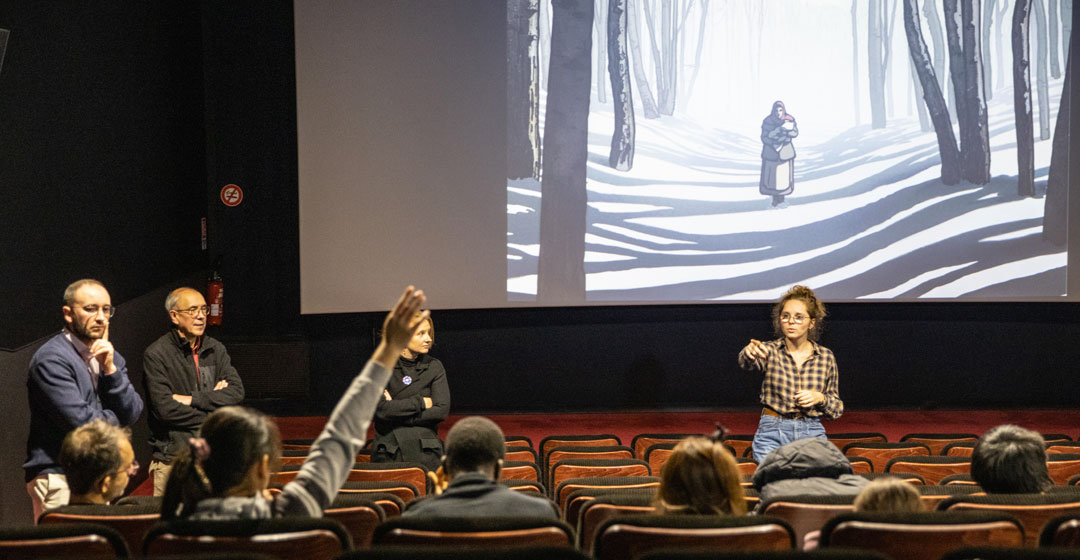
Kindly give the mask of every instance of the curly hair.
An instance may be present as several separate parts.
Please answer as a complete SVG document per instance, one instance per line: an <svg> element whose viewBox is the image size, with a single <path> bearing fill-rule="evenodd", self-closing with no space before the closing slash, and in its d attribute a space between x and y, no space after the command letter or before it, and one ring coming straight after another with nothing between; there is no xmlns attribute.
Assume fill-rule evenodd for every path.
<svg viewBox="0 0 1080 560"><path fill-rule="evenodd" d="M813 323L808 332L808 339L817 342L824 327L824 320L826 316L826 309L824 303L814 294L813 290L808 287L800 285L795 285L785 293L773 309L772 318L775 334L779 337L783 337L783 331L780 321L780 316L786 303L792 300L797 300L803 302Z"/></svg>

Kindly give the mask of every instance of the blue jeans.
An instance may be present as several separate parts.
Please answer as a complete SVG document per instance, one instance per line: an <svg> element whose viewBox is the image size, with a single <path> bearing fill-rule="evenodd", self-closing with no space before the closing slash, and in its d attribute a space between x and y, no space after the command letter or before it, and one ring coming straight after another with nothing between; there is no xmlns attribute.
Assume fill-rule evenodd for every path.
<svg viewBox="0 0 1080 560"><path fill-rule="evenodd" d="M752 450L754 460L760 464L771 451L783 445L804 438L815 437L826 439L826 433L819 418L786 419L763 414L760 418L758 427L753 439Z"/></svg>

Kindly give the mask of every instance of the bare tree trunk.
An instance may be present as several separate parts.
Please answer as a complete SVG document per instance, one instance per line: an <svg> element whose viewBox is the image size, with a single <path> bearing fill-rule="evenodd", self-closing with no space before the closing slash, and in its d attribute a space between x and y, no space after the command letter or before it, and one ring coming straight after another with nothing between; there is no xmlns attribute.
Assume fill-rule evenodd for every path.
<svg viewBox="0 0 1080 560"><path fill-rule="evenodd" d="M857 8L859 0L852 0L851 13L852 49L853 66L852 79L853 95L855 118L855 126L861 125L861 108L859 84L859 60L858 53L859 49L858 38L857 15Z"/></svg>
<svg viewBox="0 0 1080 560"><path fill-rule="evenodd" d="M1039 140L1046 140L1050 138L1050 129L1048 77L1048 48L1046 16L1044 0L1034 0L1033 6L1036 25L1036 86L1039 121Z"/></svg>
<svg viewBox="0 0 1080 560"><path fill-rule="evenodd" d="M540 226L540 250L538 268L538 302L564 304L585 302L586 283L584 263L587 203L586 168L588 149L588 117L590 100L593 3L574 0L552 0L553 15L549 87L546 109Z"/></svg>
<svg viewBox="0 0 1080 560"><path fill-rule="evenodd" d="M1029 39L1030 13L1033 0L1016 0L1012 23L1013 80L1015 125L1017 140L1018 162L1018 196L1034 196L1034 150L1032 109L1030 79L1030 56Z"/></svg>
<svg viewBox="0 0 1080 560"><path fill-rule="evenodd" d="M662 115L670 116L674 114L678 90L678 66L679 62L678 47L679 30L678 5L676 0L661 0L664 8L664 16L663 20L664 26L662 37L664 45L664 74L666 82L664 90L666 94L660 101L659 108Z"/></svg>
<svg viewBox="0 0 1080 560"><path fill-rule="evenodd" d="M960 155L944 98L922 35L918 12L917 0L904 0L904 24L912 63L923 90L924 97L936 135L941 159L941 180L946 185L955 185L961 180Z"/></svg>
<svg viewBox="0 0 1080 560"><path fill-rule="evenodd" d="M607 103L607 82L605 73L603 70L607 63L607 29L605 17L607 13L605 2L607 0L595 0L594 11L596 15L594 19L594 26L596 35L597 55L595 66L596 70L596 89L598 102L603 104Z"/></svg>
<svg viewBox="0 0 1080 560"><path fill-rule="evenodd" d="M985 96L987 101L991 100L993 95L992 78L992 68L990 48L991 44L990 39L993 21L995 0L982 0L983 6L981 31L982 43L981 51L984 69L983 76L984 76L983 85Z"/></svg>
<svg viewBox="0 0 1080 560"><path fill-rule="evenodd" d="M1059 14L1059 0L1050 0L1049 5L1049 25L1050 69L1051 77L1055 79L1061 77L1061 71L1059 63L1059 22L1058 18ZM1067 2L1071 2L1071 0L1063 0Z"/></svg>
<svg viewBox="0 0 1080 560"><path fill-rule="evenodd" d="M1008 10L1008 0L1002 0L996 13L996 20L998 23L994 41L996 56L1001 69L996 75L995 88L1000 89L1004 88L1005 84L1006 74L1005 68L1007 67L1005 60L1003 51L1004 37L1010 26L1006 26L1004 18Z"/></svg>
<svg viewBox="0 0 1080 560"><path fill-rule="evenodd" d="M945 24L949 46L951 75L956 95L963 178L975 184L985 184L989 182L989 165L990 159L989 136L986 107L982 89L983 84L979 25L980 13L976 4L977 0L958 0L944 0Z"/></svg>
<svg viewBox="0 0 1080 560"><path fill-rule="evenodd" d="M956 0L943 0L944 15L943 20L946 35L949 63L949 92L952 103L951 107L956 116L959 132L959 138L961 151L963 150L967 123L965 116L967 112L965 99L961 93L965 88L966 74L964 70L960 32L960 12Z"/></svg>
<svg viewBox="0 0 1080 560"><path fill-rule="evenodd" d="M868 29L868 70L872 128L877 129L884 128L886 124L884 60L883 45L884 40L883 9L882 0L869 0Z"/></svg>
<svg viewBox="0 0 1080 560"><path fill-rule="evenodd" d="M549 70L551 31L551 0L539 0L538 8L539 16L539 35L540 57L540 83L543 90L547 91L547 86Z"/></svg>
<svg viewBox="0 0 1080 560"><path fill-rule="evenodd" d="M673 0L660 0L660 16L659 31L655 25L649 0L645 0L645 16L650 35L650 46L654 61L654 72L657 89L657 106L661 115L672 115L674 111L676 90L675 86L677 74L677 39L675 30L677 19L675 10L676 6Z"/></svg>
<svg viewBox="0 0 1080 560"><path fill-rule="evenodd" d="M507 56L508 60L507 97L507 175L509 179L539 178L541 158L539 128L539 65L537 48L538 30L538 0L508 0L507 8L508 34Z"/></svg>
<svg viewBox="0 0 1080 560"><path fill-rule="evenodd" d="M983 34L982 50L983 54L983 92L985 93L987 101L994 98L994 84L990 81L994 77L989 75L994 72L994 65L990 63L990 29L994 24L994 6L995 0L983 0L983 23L981 31Z"/></svg>
<svg viewBox="0 0 1080 560"><path fill-rule="evenodd" d="M924 102L925 95L915 65L914 57L909 57L909 65L914 93L913 99L916 106L920 124L920 131L927 132L932 129L926 106ZM929 63L928 57L926 62Z"/></svg>
<svg viewBox="0 0 1080 560"><path fill-rule="evenodd" d="M1070 136L1069 132L1071 109L1071 74L1072 60L1070 44L1065 44L1065 75L1055 127L1044 211L1043 238L1057 245L1063 245L1067 243L1068 223L1068 210L1070 191L1069 171L1070 161ZM1080 181L1073 181L1074 184L1080 185Z"/></svg>
<svg viewBox="0 0 1080 560"><path fill-rule="evenodd" d="M881 46L885 54L885 93L889 99L887 105L890 120L896 113L896 105L893 100L893 77L896 65L892 63L892 48L893 32L896 27L896 7L900 4L900 0L892 0L892 15L889 17L889 0L885 0L885 12L886 16L885 25L885 44Z"/></svg>
<svg viewBox="0 0 1080 560"><path fill-rule="evenodd" d="M689 82L686 93L687 99L692 95L701 65L701 60L704 40L706 33L707 14L709 5L708 0L700 0L701 13L699 22L698 37L694 61L694 69Z"/></svg>
<svg viewBox="0 0 1080 560"><path fill-rule="evenodd" d="M979 0L961 0L963 64L966 75L964 96L969 122L967 138L961 137L961 147L964 178L974 184L987 184L990 180L990 158L988 115L983 84L983 67L981 39L981 13L979 9Z"/></svg>
<svg viewBox="0 0 1080 560"><path fill-rule="evenodd" d="M653 119L660 117L642 60L640 44L640 27L639 23L640 13L637 7L640 0L627 0L626 10L628 19L629 43L631 60L633 67L633 76L636 81L643 108L644 118Z"/></svg>
<svg viewBox="0 0 1080 560"><path fill-rule="evenodd" d="M614 110L614 129L609 156L609 166L620 171L628 171L632 168L635 145L635 126L631 79L627 43L627 18L626 7L628 0L609 0L607 21L608 63L608 74L610 78Z"/></svg>
<svg viewBox="0 0 1080 560"><path fill-rule="evenodd" d="M1072 23L1073 1L1063 1L1060 3L1061 13L1062 37L1062 43L1067 50L1071 44L1071 29Z"/></svg>
<svg viewBox="0 0 1080 560"><path fill-rule="evenodd" d="M942 25L936 0L927 0L924 6L924 14L926 18L933 46L933 64L940 89L947 94L948 105L951 109L950 117L954 123L957 118L954 92L952 82L947 77L949 73L946 43L943 34Z"/></svg>

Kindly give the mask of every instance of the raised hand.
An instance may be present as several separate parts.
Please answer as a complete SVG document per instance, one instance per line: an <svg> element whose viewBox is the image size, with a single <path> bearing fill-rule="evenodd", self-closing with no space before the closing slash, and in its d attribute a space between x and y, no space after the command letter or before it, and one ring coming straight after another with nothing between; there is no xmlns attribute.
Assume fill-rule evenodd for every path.
<svg viewBox="0 0 1080 560"><path fill-rule="evenodd" d="M429 311L417 314L426 302L426 297L422 291L410 286L403 292L398 301L385 318L383 325L383 336L373 358L386 367L393 368L401 351L407 346L415 331L428 317Z"/></svg>

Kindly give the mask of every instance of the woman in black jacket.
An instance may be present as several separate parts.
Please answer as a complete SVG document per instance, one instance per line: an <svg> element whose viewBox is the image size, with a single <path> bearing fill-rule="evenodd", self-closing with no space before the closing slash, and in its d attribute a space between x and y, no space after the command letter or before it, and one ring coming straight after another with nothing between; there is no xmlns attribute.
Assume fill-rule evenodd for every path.
<svg viewBox="0 0 1080 560"><path fill-rule="evenodd" d="M434 325L428 316L425 324L420 326L399 358L383 396L376 409L375 422L376 437L373 442L372 462L406 461L423 464L428 470L434 471L439 467L444 447L437 434L438 424L447 417L450 405L450 393L443 364L428 354L434 339Z"/></svg>

